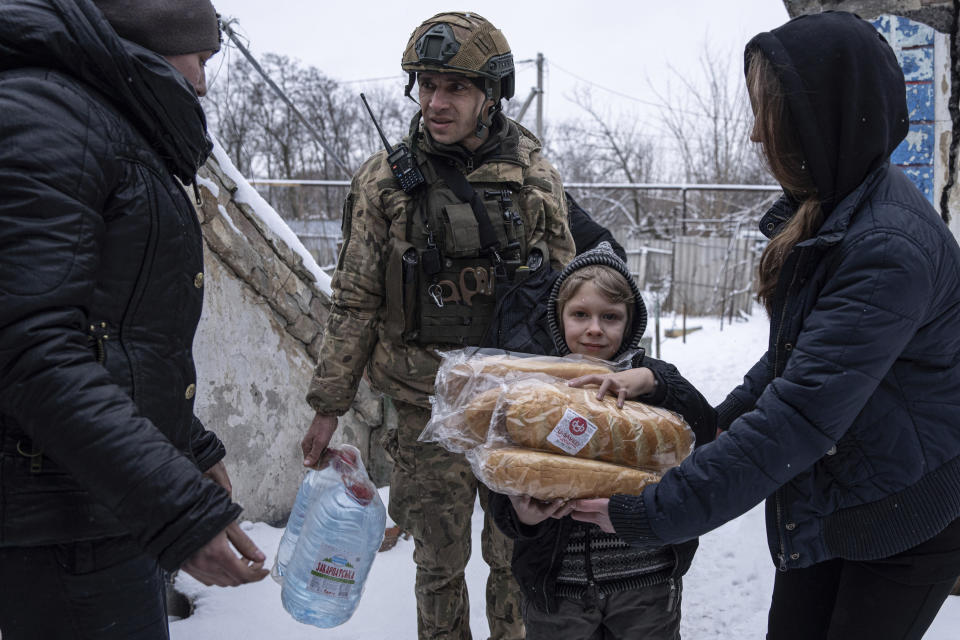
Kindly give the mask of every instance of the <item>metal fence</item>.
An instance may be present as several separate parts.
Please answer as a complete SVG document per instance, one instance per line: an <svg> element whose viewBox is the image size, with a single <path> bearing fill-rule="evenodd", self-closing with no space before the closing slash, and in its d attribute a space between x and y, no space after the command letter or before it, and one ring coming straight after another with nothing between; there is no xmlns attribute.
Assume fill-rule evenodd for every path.
<svg viewBox="0 0 960 640"><path fill-rule="evenodd" d="M629 237L624 244L628 257L628 264L640 287L650 299L656 299L662 310L693 315L737 315L750 312L752 307L753 275L755 271L755 253L753 240L747 238L690 236L681 236L670 240L649 240L637 237Z"/></svg>
<svg viewBox="0 0 960 640"><path fill-rule="evenodd" d="M597 220L608 227L627 252L629 267L646 296L664 312L733 318L752 309L756 261L762 245L752 224L779 193L780 187L769 185L585 183L572 183L565 185ZM335 263L339 239L339 220L288 220L320 265L327 267ZM280 191L291 189L347 189L350 182L329 180L287 180L254 179L250 182L272 203ZM712 198L704 198L709 193L720 194Z"/></svg>

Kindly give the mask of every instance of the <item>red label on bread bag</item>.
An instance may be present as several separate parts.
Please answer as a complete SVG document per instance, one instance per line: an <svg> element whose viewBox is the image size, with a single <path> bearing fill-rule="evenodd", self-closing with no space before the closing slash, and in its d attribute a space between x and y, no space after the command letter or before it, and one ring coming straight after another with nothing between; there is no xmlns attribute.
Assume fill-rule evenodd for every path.
<svg viewBox="0 0 960 640"><path fill-rule="evenodd" d="M587 421L580 417L576 417L570 421L569 425L569 429L570 433L576 436L582 435L587 429Z"/></svg>
<svg viewBox="0 0 960 640"><path fill-rule="evenodd" d="M597 427L588 420L570 409L567 409L561 419L547 437L547 441L553 444L570 455L574 455L584 448L597 431Z"/></svg>

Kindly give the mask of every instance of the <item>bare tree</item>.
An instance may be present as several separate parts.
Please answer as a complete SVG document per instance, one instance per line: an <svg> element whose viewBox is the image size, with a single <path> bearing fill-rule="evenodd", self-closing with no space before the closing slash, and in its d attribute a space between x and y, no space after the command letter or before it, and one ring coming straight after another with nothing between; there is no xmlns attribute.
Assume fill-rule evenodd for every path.
<svg viewBox="0 0 960 640"><path fill-rule="evenodd" d="M238 168L247 176L294 180L347 178L339 163L355 169L382 144L359 99L359 92L337 82L314 67L304 67L297 60L268 53L259 62L260 66L310 124L309 128L248 61L229 49L232 54L213 82L207 100L212 129ZM263 187L262 192L282 215L289 218L339 218L345 189L337 187ZM369 97L389 138L395 142L406 134L415 105L405 106L398 90L393 96L375 90Z"/></svg>
<svg viewBox="0 0 960 640"><path fill-rule="evenodd" d="M675 71L674 76L681 89L669 84L666 88L650 87L661 104L661 122L675 143L681 180L690 183L727 184L752 184L769 182L757 152L749 138L753 118L745 86L737 64L741 58L730 52L718 54L707 40L700 55L700 76L695 78ZM762 196L732 192L698 192L689 194L683 228L699 218L713 222L735 218L746 208L752 208Z"/></svg>
<svg viewBox="0 0 960 640"><path fill-rule="evenodd" d="M639 183L651 181L654 162L653 147L642 130L641 120L636 113L625 111L617 114L596 105L590 87L578 87L571 99L584 113L583 118L566 121L557 126L549 156L561 172L565 182L620 182ZM628 227L646 233L657 234L658 220L646 193L634 190L592 190L581 195L581 204L602 224L612 228Z"/></svg>

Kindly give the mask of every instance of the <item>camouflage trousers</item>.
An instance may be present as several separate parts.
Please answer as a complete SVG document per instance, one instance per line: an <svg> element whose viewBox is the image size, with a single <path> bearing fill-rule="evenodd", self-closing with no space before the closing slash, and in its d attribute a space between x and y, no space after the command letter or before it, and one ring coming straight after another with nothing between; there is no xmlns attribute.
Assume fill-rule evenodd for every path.
<svg viewBox="0 0 960 640"><path fill-rule="evenodd" d="M417 566L415 590L417 603L418 634L419 640L471 640L469 602L464 571L471 552L471 521L477 494L485 513L481 538L482 556L490 568L486 589L486 613L492 640L518 640L524 638L524 630L519 604L519 589L511 573L512 542L498 530L487 512L487 488L478 483L464 457L450 452L435 444L418 442L417 438L429 419L431 410L394 400L398 416L398 428L385 433L383 445L395 462L390 487L389 513L391 518L415 538L414 559Z"/></svg>

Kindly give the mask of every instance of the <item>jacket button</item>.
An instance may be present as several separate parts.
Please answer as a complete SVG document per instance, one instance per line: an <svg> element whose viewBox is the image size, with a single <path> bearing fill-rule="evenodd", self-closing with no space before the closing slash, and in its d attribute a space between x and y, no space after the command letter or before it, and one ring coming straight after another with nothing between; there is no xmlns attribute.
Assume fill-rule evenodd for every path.
<svg viewBox="0 0 960 640"><path fill-rule="evenodd" d="M203 285L204 276L203 272L200 272L195 275L194 284L195 288L201 288Z"/></svg>
<svg viewBox="0 0 960 640"><path fill-rule="evenodd" d="M792 351L793 346L792 343L786 343L784 346L784 350L787 351L787 352Z"/></svg>
<svg viewBox="0 0 960 640"><path fill-rule="evenodd" d="M826 451L826 455L834 455L837 453L837 449L836 445L835 445L830 448L830 449Z"/></svg>
<svg viewBox="0 0 960 640"><path fill-rule="evenodd" d="M791 560L798 560L800 556L800 554L798 553L794 553L790 555Z"/></svg>
<svg viewBox="0 0 960 640"><path fill-rule="evenodd" d="M785 527L788 531L792 531L796 528L796 524L792 522L787 522L789 523L786 523Z"/></svg>
<svg viewBox="0 0 960 640"><path fill-rule="evenodd" d="M196 390L195 384L191 383L187 387L185 391L185 398L189 400L193 398L195 394L195 388Z"/></svg>
<svg viewBox="0 0 960 640"><path fill-rule="evenodd" d="M775 227L775 224L772 222L768 222L766 226L766 227L768 231L772 231Z"/></svg>

